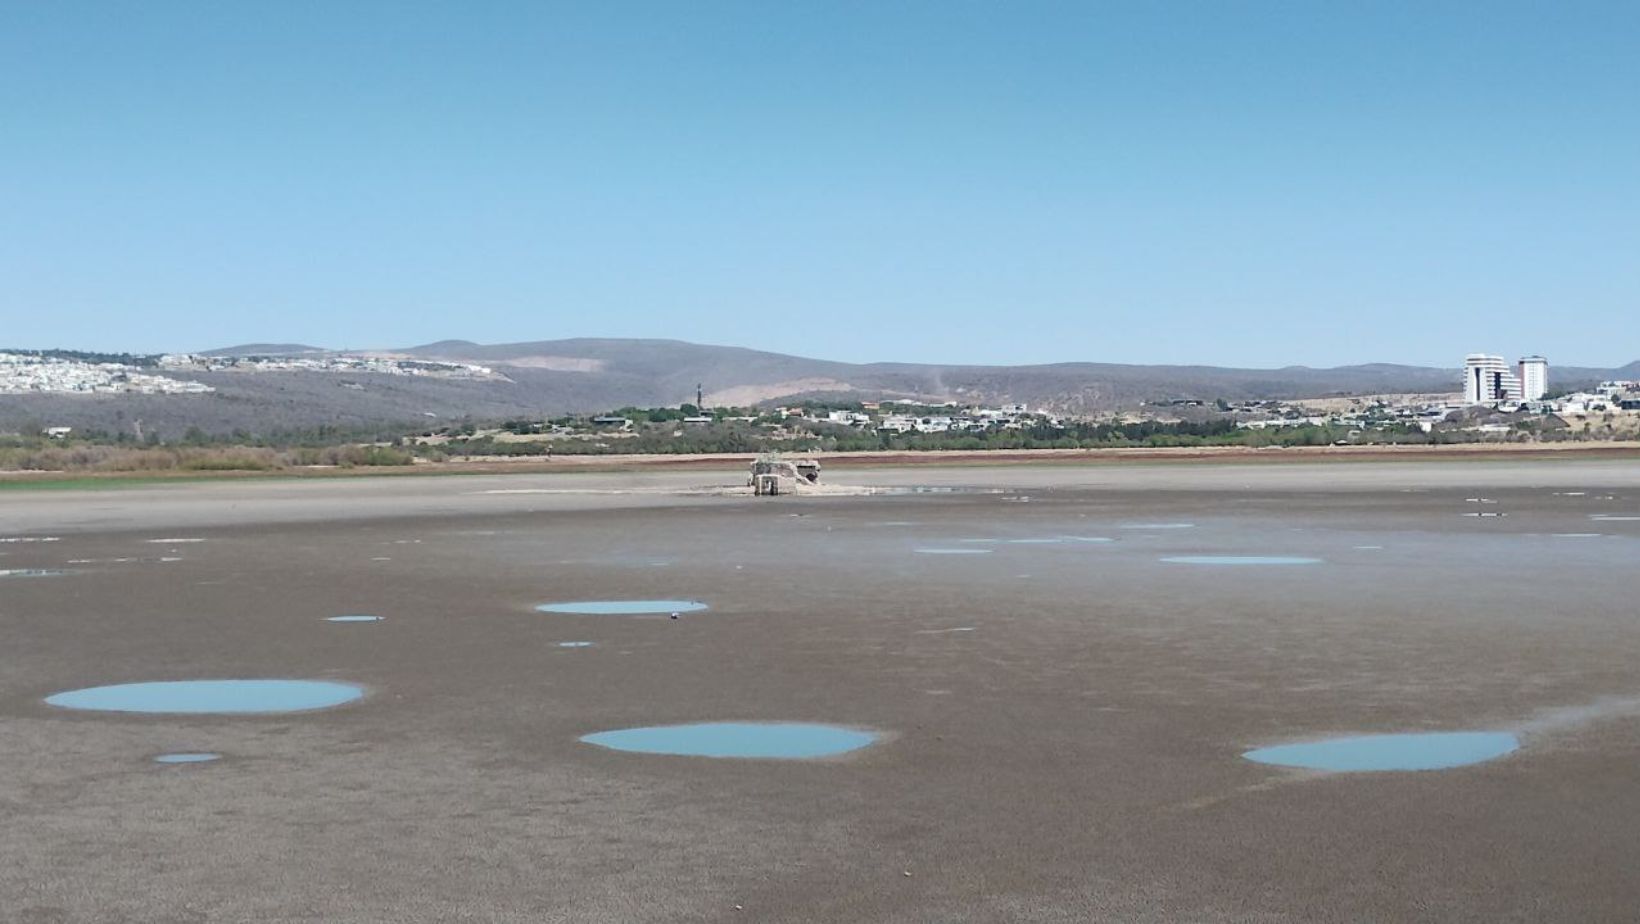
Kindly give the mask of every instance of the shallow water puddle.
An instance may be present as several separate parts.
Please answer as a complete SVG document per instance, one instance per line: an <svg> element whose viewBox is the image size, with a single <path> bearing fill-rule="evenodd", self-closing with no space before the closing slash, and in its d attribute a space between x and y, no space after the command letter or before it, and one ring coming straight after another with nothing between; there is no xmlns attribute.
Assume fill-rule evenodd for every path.
<svg viewBox="0 0 1640 924"><path fill-rule="evenodd" d="M63 692L47 697L44 702L57 707L81 710L166 714L246 714L295 712L329 708L359 699L365 694L362 688L351 684L326 681L272 679L268 680L205 680L149 682L112 685Z"/></svg>
<svg viewBox="0 0 1640 924"><path fill-rule="evenodd" d="M1597 521L1610 522L1627 522L1640 521L1640 516L1601 514L1591 514L1590 518Z"/></svg>
<svg viewBox="0 0 1640 924"><path fill-rule="evenodd" d="M179 538L161 538L145 540L151 544L194 544L206 542L206 538L192 537L183 537Z"/></svg>
<svg viewBox="0 0 1640 924"><path fill-rule="evenodd" d="M213 752L180 752L159 755L153 758L155 762L165 764L184 764L208 762L218 760L221 755Z"/></svg>
<svg viewBox="0 0 1640 924"><path fill-rule="evenodd" d="M557 643L557 647L562 648L584 648L593 647L595 643L588 641L565 641Z"/></svg>
<svg viewBox="0 0 1640 924"><path fill-rule="evenodd" d="M1372 735L1340 738L1255 749L1242 754L1244 758L1259 763L1298 768L1344 772L1381 771L1410 771L1444 769L1482 763L1508 754L1518 749L1519 742L1515 735L1503 732L1449 732Z"/></svg>
<svg viewBox="0 0 1640 924"><path fill-rule="evenodd" d="M0 569L0 578L21 578L62 576L72 573L66 570L54 569Z"/></svg>
<svg viewBox="0 0 1640 924"><path fill-rule="evenodd" d="M717 722L669 726L643 727L590 734L582 737L580 741L614 750L640 753L721 758L780 759L808 759L838 755L865 747L878 739L876 734L838 726L806 723L761 723Z"/></svg>
<svg viewBox="0 0 1640 924"><path fill-rule="evenodd" d="M59 537L0 537L0 543L12 544L25 543L48 543L61 541Z"/></svg>
<svg viewBox="0 0 1640 924"><path fill-rule="evenodd" d="M630 615L677 614L707 610L708 604L691 600L663 600L617 600L561 602L540 604L535 609L541 612L578 615Z"/></svg>
<svg viewBox="0 0 1640 924"><path fill-rule="evenodd" d="M1170 530L1195 528L1196 524L1183 522L1173 522L1171 523L1137 523L1121 524L1120 529L1139 530Z"/></svg>
<svg viewBox="0 0 1640 924"><path fill-rule="evenodd" d="M1241 556L1219 555L1200 555L1198 556L1179 556L1163 557L1161 561L1170 563L1202 565L1254 566L1261 565L1302 565L1322 563L1323 559L1307 557L1289 556Z"/></svg>
<svg viewBox="0 0 1640 924"><path fill-rule="evenodd" d="M1499 518L1509 516L1504 512L1469 512L1460 515L1467 517L1478 518Z"/></svg>
<svg viewBox="0 0 1640 924"><path fill-rule="evenodd" d="M326 618L326 621L334 623L362 623L383 621L385 617L377 615L361 614L345 614Z"/></svg>
<svg viewBox="0 0 1640 924"><path fill-rule="evenodd" d="M915 553L929 555L975 555L990 554L991 549L979 548L946 548L927 547L915 549Z"/></svg>

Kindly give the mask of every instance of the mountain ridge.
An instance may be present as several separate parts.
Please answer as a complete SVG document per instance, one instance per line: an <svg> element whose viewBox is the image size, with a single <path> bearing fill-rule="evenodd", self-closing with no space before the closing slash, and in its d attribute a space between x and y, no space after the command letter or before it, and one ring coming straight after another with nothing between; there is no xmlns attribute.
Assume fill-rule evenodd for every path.
<svg viewBox="0 0 1640 924"><path fill-rule="evenodd" d="M166 372L213 386L214 394L192 396L40 394L0 396L0 431L48 425L117 431L140 419L146 432L177 435L190 427L216 433L416 424L465 419L540 418L634 406L671 406L695 401L698 387L710 406L771 404L813 398L852 400L904 399L996 405L1015 402L1071 415L1094 415L1172 399L1251 400L1384 393L1458 393L1461 388L1461 370L1390 363L1261 369L1209 366L1069 362L1015 366L966 364L849 363L736 347L664 339L574 338L494 344L452 339L397 349L339 351L299 344L251 344L208 351L211 357L368 355L483 365L497 374L474 378L396 375L356 371L242 370ZM1607 378L1640 378L1640 360L1618 368L1550 367L1553 388L1591 384Z"/></svg>

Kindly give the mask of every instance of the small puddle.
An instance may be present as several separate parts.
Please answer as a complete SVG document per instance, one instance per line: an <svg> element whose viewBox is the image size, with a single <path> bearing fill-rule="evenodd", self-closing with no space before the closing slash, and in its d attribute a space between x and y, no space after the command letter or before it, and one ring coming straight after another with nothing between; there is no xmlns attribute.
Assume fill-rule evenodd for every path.
<svg viewBox="0 0 1640 924"><path fill-rule="evenodd" d="M324 681L277 680L203 680L132 683L88 688L55 694L44 699L47 704L67 709L158 714L243 714L296 712L329 708L359 699L365 694L362 688L351 684Z"/></svg>
<svg viewBox="0 0 1640 924"><path fill-rule="evenodd" d="M595 643L588 641L566 641L557 643L557 647L562 648L584 648L593 647Z"/></svg>
<svg viewBox="0 0 1640 924"><path fill-rule="evenodd" d="M360 614L345 614L326 618L326 621L334 623L363 623L383 621L384 617L378 615Z"/></svg>
<svg viewBox="0 0 1640 924"><path fill-rule="evenodd" d="M159 755L153 758L154 762L165 764L183 764L208 762L218 760L221 755L213 752L186 752L184 753L171 753Z"/></svg>
<svg viewBox="0 0 1640 924"><path fill-rule="evenodd" d="M0 578L20 578L64 576L72 572L59 569L0 569Z"/></svg>
<svg viewBox="0 0 1640 924"><path fill-rule="evenodd" d="M1136 523L1124 524L1119 528L1134 530L1167 530L1195 528L1195 523L1176 522L1178 523Z"/></svg>
<svg viewBox="0 0 1640 924"><path fill-rule="evenodd" d="M927 547L915 549L915 553L929 555L978 555L989 554L992 550L981 548L946 548Z"/></svg>
<svg viewBox="0 0 1640 924"><path fill-rule="evenodd" d="M1594 514L1589 517L1595 521L1612 522L1627 522L1640 521L1640 516L1600 514Z"/></svg>
<svg viewBox="0 0 1640 924"><path fill-rule="evenodd" d="M876 734L838 726L804 723L757 723L719 722L625 729L585 735L580 741L614 750L640 753L721 758L777 759L809 759L839 755L866 747L878 739Z"/></svg>
<svg viewBox="0 0 1640 924"><path fill-rule="evenodd" d="M538 604L536 610L547 613L581 615L661 615L703 611L709 608L707 604L691 600L625 600L579 601Z"/></svg>
<svg viewBox="0 0 1640 924"><path fill-rule="evenodd" d="M1477 764L1509 754L1518 749L1519 742L1515 735L1503 732L1450 732L1371 735L1267 747L1246 752L1242 756L1254 762L1296 768L1343 772L1436 770Z"/></svg>
<svg viewBox="0 0 1640 924"><path fill-rule="evenodd" d="M1261 565L1304 565L1322 563L1323 559L1308 557L1286 556L1248 556L1205 555L1201 556L1183 556L1163 557L1161 561L1171 563L1202 565L1254 566Z"/></svg>
<svg viewBox="0 0 1640 924"><path fill-rule="evenodd" d="M964 486L899 486L897 487L882 487L873 489L872 493L880 495L949 495L953 494L982 495L1005 494L1005 489Z"/></svg>

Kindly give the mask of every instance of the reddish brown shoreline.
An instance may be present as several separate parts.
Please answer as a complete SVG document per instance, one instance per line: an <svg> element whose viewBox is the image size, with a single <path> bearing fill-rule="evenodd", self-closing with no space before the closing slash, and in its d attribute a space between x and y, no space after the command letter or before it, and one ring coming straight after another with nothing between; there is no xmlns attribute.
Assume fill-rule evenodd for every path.
<svg viewBox="0 0 1640 924"><path fill-rule="evenodd" d="M829 468L944 465L1037 465L1149 463L1231 463L1356 462L1398 460L1496 460L1529 457L1584 458L1640 458L1640 441L1594 443L1483 444L1372 446L1106 448L955 451L824 452L800 454L821 461ZM274 471L134 471L90 472L52 471L0 472L0 483L79 481L136 481L151 482L235 479L585 472L614 472L634 470L688 470L745 466L757 453L684 455L658 454L564 455L552 457L483 457L467 461L430 462L410 466L306 467Z"/></svg>

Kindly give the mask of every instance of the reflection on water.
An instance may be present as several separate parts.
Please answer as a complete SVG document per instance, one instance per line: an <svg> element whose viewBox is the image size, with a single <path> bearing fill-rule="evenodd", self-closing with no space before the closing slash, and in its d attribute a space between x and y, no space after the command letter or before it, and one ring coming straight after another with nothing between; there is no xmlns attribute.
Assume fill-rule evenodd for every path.
<svg viewBox="0 0 1640 924"><path fill-rule="evenodd" d="M156 762L166 764L175 764L198 763L214 761L220 758L220 754L209 752L187 752L183 753L173 753L158 755L152 759Z"/></svg>
<svg viewBox="0 0 1640 924"><path fill-rule="evenodd" d="M1243 756L1255 762L1298 768L1346 772L1373 771L1409 771L1443 769L1481 763L1518 750L1519 740L1512 734L1501 732L1451 732L1375 735L1332 739L1262 748L1246 752Z"/></svg>
<svg viewBox="0 0 1640 924"><path fill-rule="evenodd" d="M616 750L653 754L723 758L784 759L805 759L837 755L862 748L874 742L878 736L871 733L838 726L804 723L748 723L720 722L635 728L585 735L580 741Z"/></svg>
<svg viewBox="0 0 1640 924"><path fill-rule="evenodd" d="M329 708L363 697L363 688L349 684L325 681L275 679L271 680L203 680L134 683L89 688L59 693L46 698L47 704L70 709L138 713L181 714L236 714L293 712Z"/></svg>
<svg viewBox="0 0 1640 924"><path fill-rule="evenodd" d="M1202 565L1251 566L1258 565L1303 565L1320 563L1324 560L1318 558L1291 556L1241 556L1219 555L1199 555L1197 556L1180 556L1164 557L1160 561L1172 563Z"/></svg>
<svg viewBox="0 0 1640 924"><path fill-rule="evenodd" d="M536 607L537 611L560 614L589 615L626 615L667 614L702 611L708 609L708 605L699 601L658 599L654 600L624 600L576 601L541 604Z"/></svg>

